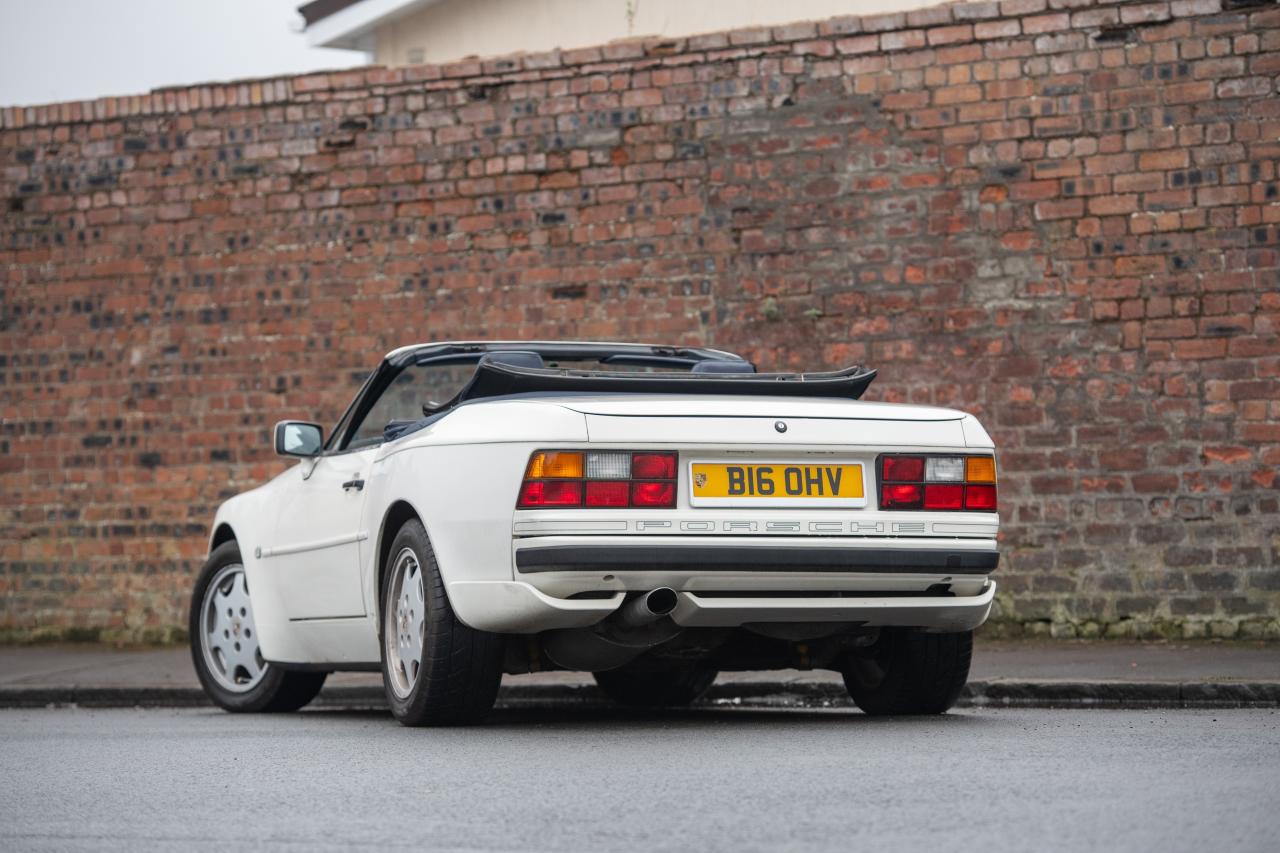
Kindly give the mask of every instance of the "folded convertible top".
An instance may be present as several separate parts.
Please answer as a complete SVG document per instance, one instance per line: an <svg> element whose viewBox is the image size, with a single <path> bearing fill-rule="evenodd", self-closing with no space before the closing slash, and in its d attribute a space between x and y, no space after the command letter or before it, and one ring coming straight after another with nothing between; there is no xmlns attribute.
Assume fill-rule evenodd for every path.
<svg viewBox="0 0 1280 853"><path fill-rule="evenodd" d="M720 373L604 371L527 367L481 360L474 376L453 402L519 394L615 394L619 393L771 396L859 399L876 376L876 370L854 365L839 371L812 373Z"/></svg>

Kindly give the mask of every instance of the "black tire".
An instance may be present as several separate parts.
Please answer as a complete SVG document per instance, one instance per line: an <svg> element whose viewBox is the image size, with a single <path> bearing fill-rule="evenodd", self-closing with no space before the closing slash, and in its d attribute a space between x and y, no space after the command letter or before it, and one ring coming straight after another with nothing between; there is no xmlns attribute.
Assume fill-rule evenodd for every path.
<svg viewBox="0 0 1280 853"><path fill-rule="evenodd" d="M208 660L202 640L205 633L205 596L212 582L224 569L242 564L238 543L229 540L214 549L197 577L191 603L189 618L189 637L194 667L204 691L216 705L228 711L244 713L260 712L271 713L295 711L309 703L319 692L327 676L327 672L307 672L286 670L264 661L261 679L250 689L239 691L230 689L221 683L220 676L211 667L215 665Z"/></svg>
<svg viewBox="0 0 1280 853"><path fill-rule="evenodd" d="M842 672L847 691L861 710L870 715L918 715L943 713L953 706L967 681L972 656L973 632L949 633L929 633L914 629L884 629L874 646L854 651L846 659Z"/></svg>
<svg viewBox="0 0 1280 853"><path fill-rule="evenodd" d="M389 553L389 562L382 574L380 633L384 687L393 714L404 726L448 726L473 724L481 721L493 708L502 674L503 635L472 629L458 620L452 608L424 527L416 518L404 523L396 535ZM393 686L388 638L388 614L396 613L391 588L396 562L405 549L411 550L422 572L425 598L425 610L421 662L407 695L400 695Z"/></svg>
<svg viewBox="0 0 1280 853"><path fill-rule="evenodd" d="M618 668L592 673L598 686L613 701L630 707L647 708L685 706L696 700L711 686L718 674L717 669L695 662L679 662L639 659Z"/></svg>

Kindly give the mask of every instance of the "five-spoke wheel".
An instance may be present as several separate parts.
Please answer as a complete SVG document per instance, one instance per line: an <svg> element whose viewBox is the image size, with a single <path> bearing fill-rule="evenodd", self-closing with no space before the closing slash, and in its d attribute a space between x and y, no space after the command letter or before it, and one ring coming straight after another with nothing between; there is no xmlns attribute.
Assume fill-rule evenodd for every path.
<svg viewBox="0 0 1280 853"><path fill-rule="evenodd" d="M244 569L239 563L231 563L220 568L206 588L201 609L204 615L200 639L205 660L209 670L224 688L236 692L245 692L257 685L265 674L267 666L260 653Z"/></svg>
<svg viewBox="0 0 1280 853"><path fill-rule="evenodd" d="M422 666L426 619L426 599L422 567L412 548L405 547L396 555L391 572L389 601L395 604L385 612L384 637L385 651L388 661L388 677L392 689L399 698L409 697Z"/></svg>
<svg viewBox="0 0 1280 853"><path fill-rule="evenodd" d="M327 672L295 671L271 663L263 656L246 572L237 543L229 540L215 548L197 578L191 604L189 628L193 664L207 695L225 710L247 712L296 710L309 702L319 692L326 678Z"/></svg>
<svg viewBox="0 0 1280 853"><path fill-rule="evenodd" d="M395 717L404 725L457 725L479 721L493 706L501 676L502 636L472 629L457 618L449 601L426 531L417 519L406 522L394 536L381 585L382 666L388 703Z"/></svg>

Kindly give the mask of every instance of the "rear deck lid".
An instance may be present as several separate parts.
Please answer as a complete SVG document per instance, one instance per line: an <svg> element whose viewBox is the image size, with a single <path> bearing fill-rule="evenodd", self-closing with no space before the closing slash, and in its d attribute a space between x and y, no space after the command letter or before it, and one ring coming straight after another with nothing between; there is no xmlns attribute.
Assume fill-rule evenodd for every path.
<svg viewBox="0 0 1280 853"><path fill-rule="evenodd" d="M794 398L665 396L628 395L600 397L573 397L556 400L561 405L586 416L589 441L649 446L659 444L716 444L728 446L790 446L931 447L965 447L964 413L950 409L853 401Z"/></svg>
<svg viewBox="0 0 1280 853"><path fill-rule="evenodd" d="M848 400L842 400L747 396L726 396L602 395L598 396L567 397L557 401L565 407L584 414L622 417L789 418L809 418L920 422L957 421L966 416L962 411L941 408Z"/></svg>

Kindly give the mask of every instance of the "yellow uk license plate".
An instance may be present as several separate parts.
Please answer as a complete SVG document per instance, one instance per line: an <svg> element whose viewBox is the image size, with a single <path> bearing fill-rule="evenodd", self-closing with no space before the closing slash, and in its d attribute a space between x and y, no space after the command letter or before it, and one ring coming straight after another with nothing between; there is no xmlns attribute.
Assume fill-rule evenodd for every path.
<svg viewBox="0 0 1280 853"><path fill-rule="evenodd" d="M862 464L828 464L785 462L734 463L730 462L692 462L690 466L691 506L796 506L861 507L866 505Z"/></svg>

